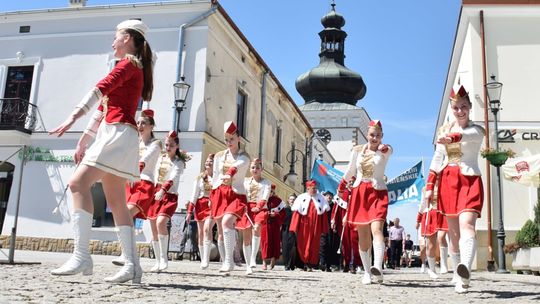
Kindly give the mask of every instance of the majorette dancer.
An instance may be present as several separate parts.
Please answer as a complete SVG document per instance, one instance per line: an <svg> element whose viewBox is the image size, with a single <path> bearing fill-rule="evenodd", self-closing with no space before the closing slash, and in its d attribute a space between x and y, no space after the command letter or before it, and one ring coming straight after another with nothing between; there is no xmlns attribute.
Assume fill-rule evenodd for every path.
<svg viewBox="0 0 540 304"><path fill-rule="evenodd" d="M424 189L416 221L416 229L420 231L419 235L423 238L424 242L423 248L427 257L428 265L427 274L433 279L437 279L438 277L435 271L435 252L438 228L439 217L440 213L437 209L435 201L427 201L425 194L425 189ZM425 261L421 258L423 266Z"/></svg>
<svg viewBox="0 0 540 304"><path fill-rule="evenodd" d="M188 203L187 214L187 218L190 219L193 212L195 213L194 218L197 222L199 248L202 248L201 257L201 269L207 269L209 265L209 260L211 247L213 240L212 230L214 222L211 216L210 203L210 192L212 188L213 163L214 159L214 154L209 154L205 162L205 169L196 179L194 183L192 197Z"/></svg>
<svg viewBox="0 0 540 304"><path fill-rule="evenodd" d="M125 188L128 208L132 217L146 219L150 208L154 204L155 182L155 173L158 160L162 147L162 142L154 136L153 131L155 125L154 114L154 110L147 109L142 111L137 123L137 127L139 134L139 162L140 180L133 183L127 183ZM120 266L124 265L125 260L123 248L122 253L117 259L113 259L112 263Z"/></svg>
<svg viewBox="0 0 540 304"><path fill-rule="evenodd" d="M151 101L153 87L152 68L152 52L145 36L148 27L139 20L127 20L118 24L112 45L114 56L120 59L108 76L102 80L86 95L66 121L49 133L61 136L81 117L97 104L101 102L78 143L75 152L74 159L78 166L69 183L74 202L73 221L75 233L73 254L69 260L59 268L50 272L55 275L92 274L93 265L89 250L89 243L93 209L90 186L101 179L108 205L111 209L117 226L120 241L125 253L126 263L115 276L104 278L109 282L125 282L131 280L135 283L140 283L142 274L135 242L132 219L127 208L124 189L126 180L134 181L139 178L137 145L138 139L135 117L136 110L140 99ZM87 150L87 146L95 135L95 140Z"/></svg>
<svg viewBox="0 0 540 304"><path fill-rule="evenodd" d="M152 233L152 245L154 250L156 262L151 269L153 272L165 270L168 266L168 247L169 235L167 225L177 208L178 204L178 190L180 178L190 157L189 155L180 149L178 134L174 131L170 131L165 141L165 152L160 158L160 164L158 172L158 179L155 191L154 197L155 202L149 211L148 218L150 222Z"/></svg>
<svg viewBox="0 0 540 304"><path fill-rule="evenodd" d="M383 279L382 266L385 248L383 230L388 208L388 193L384 177L385 168L392 151L390 146L382 143L383 133L381 121L373 120L368 125L368 143L353 147L348 167L338 188L338 193L344 192L348 181L353 176L357 176L353 186L348 208L348 223L355 225L359 236L360 255L365 271L362 281L363 284L369 284L373 281L381 283ZM371 243L373 244L374 260L374 265L370 267L371 263L369 252ZM373 241L370 240L373 234Z"/></svg>
<svg viewBox="0 0 540 304"><path fill-rule="evenodd" d="M477 246L475 226L477 218L480 216L483 204L483 188L481 174L477 160L485 132L483 128L473 123L469 118L470 111L472 106L467 91L461 85L457 93L452 92L450 98L450 104L455 120L442 126L439 131L435 152L430 167L430 171L426 188L426 199L431 200L433 195L433 188L437 179L439 179L438 197L438 208L446 217L448 222L450 245L450 255L454 265L457 265L454 278L456 282L455 291L459 293L467 292L470 280L472 263L475 255Z"/></svg>
<svg viewBox="0 0 540 304"><path fill-rule="evenodd" d="M355 178L354 175L350 180L345 191L341 194L337 194L333 199L334 203L332 211L331 224L330 228L340 235L340 252L343 258L343 272L350 272L354 274L356 273L356 268L361 265L361 260L359 255L358 240L358 234L355 229L355 225L348 224L347 219L348 212L347 214L348 203L350 199L350 191L354 182Z"/></svg>
<svg viewBox="0 0 540 304"><path fill-rule="evenodd" d="M236 126L233 121L229 121L224 124L224 138L227 149L219 152L215 154L214 161L212 181L212 189L210 198L211 204L211 215L217 221L219 235L218 242L218 248L222 257L223 262L220 271L225 274L229 274L234 268L234 259L233 254L236 241L236 231L234 227L237 220L243 216L247 203L246 190L244 184L244 180L250 164L250 157L246 152L240 149L240 137Z"/></svg>
<svg viewBox="0 0 540 304"><path fill-rule="evenodd" d="M246 263L246 274L251 274L253 269L256 265L256 258L259 250L261 238L261 227L268 217L268 212L267 201L270 195L271 189L271 182L262 177L263 166L262 161L258 158L254 158L250 165L250 169L251 177L245 178L244 184L247 194L248 203L245 211L242 217L236 224L236 229L242 231L243 237L243 252Z"/></svg>

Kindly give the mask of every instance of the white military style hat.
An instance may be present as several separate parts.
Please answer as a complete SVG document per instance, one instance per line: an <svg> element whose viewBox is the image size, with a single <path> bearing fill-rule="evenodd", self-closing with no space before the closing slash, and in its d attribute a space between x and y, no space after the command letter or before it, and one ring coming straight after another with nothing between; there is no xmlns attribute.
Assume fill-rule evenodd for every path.
<svg viewBox="0 0 540 304"><path fill-rule="evenodd" d="M119 30L127 29L131 29L136 31L143 35L144 38L146 32L148 31L148 27L140 20L134 19L130 19L122 22L118 24L116 29Z"/></svg>

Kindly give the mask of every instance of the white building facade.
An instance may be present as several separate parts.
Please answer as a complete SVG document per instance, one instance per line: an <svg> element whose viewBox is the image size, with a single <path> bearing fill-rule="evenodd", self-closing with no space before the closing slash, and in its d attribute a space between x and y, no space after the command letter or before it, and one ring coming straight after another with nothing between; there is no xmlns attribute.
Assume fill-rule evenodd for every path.
<svg viewBox="0 0 540 304"><path fill-rule="evenodd" d="M72 237L71 229L59 214L52 214L75 167L70 157L90 115L80 120L62 138L50 137L47 132L61 123L68 116L79 101L115 64L111 44L117 23L130 18L139 18L150 27L147 38L154 54L154 95L149 105L156 113L156 137L164 138L168 131L175 128L176 112L174 108L173 84L183 78L191 86L185 107L179 118L181 148L192 155L179 184L179 211L190 197L194 178L201 172L207 155L225 149L223 141L223 123L231 119L241 125L242 141L251 157L261 157L264 164L264 177L277 184L278 194L283 198L303 190L302 182L284 181L290 167L287 156L291 146L306 147L313 133L307 120L270 69L220 5L215 1L181 1L87 7L79 3L77 7L17 12L0 13L0 91L2 115L0 119L0 159L8 162L0 166L0 221L1 235L9 235L18 212L17 236L64 239ZM96 190L94 194L97 218L91 239L104 240L116 240L111 219L100 191ZM24 145L30 150L25 166L21 166L21 153L14 153ZM294 162L293 169L297 172L302 172L302 162ZM148 239L149 231L145 225L145 233L139 240ZM66 197L67 206L72 206L69 191Z"/></svg>

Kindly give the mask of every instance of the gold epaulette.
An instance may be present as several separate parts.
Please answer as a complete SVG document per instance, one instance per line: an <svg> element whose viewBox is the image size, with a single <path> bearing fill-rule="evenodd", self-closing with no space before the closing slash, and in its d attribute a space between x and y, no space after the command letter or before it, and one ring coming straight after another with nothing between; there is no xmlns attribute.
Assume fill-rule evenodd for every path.
<svg viewBox="0 0 540 304"><path fill-rule="evenodd" d="M161 148L163 147L163 145L161 141L162 140L160 140L156 138L154 138L151 143L151 144L157 141L158 146Z"/></svg>
<svg viewBox="0 0 540 304"><path fill-rule="evenodd" d="M357 152L361 152L363 150L364 146L365 145L357 145L353 147L352 150L353 151Z"/></svg>
<svg viewBox="0 0 540 304"><path fill-rule="evenodd" d="M214 159L217 159L221 157L225 154L227 150L222 150L224 151L220 151L216 153L215 154Z"/></svg>

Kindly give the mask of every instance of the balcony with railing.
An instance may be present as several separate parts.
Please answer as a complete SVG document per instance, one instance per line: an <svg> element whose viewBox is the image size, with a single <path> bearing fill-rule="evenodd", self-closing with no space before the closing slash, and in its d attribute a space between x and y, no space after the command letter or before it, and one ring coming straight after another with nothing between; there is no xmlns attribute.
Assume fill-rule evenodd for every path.
<svg viewBox="0 0 540 304"><path fill-rule="evenodd" d="M35 130L37 121L38 111L37 106L36 106L21 98L0 98L0 130L15 130L30 134Z"/></svg>

